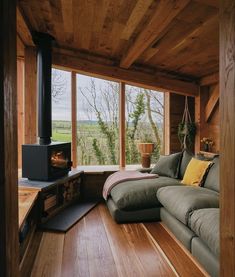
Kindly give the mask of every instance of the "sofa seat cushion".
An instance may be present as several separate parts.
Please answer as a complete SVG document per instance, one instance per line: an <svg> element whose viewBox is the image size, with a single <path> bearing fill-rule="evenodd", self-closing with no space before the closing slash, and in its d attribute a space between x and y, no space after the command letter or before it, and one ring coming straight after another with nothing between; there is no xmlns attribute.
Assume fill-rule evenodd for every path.
<svg viewBox="0 0 235 277"><path fill-rule="evenodd" d="M217 208L210 208L208 209L201 209L193 212L190 217L189 224L190 229L201 239L216 256L219 256L220 247L219 246L219 209Z"/></svg>
<svg viewBox="0 0 235 277"><path fill-rule="evenodd" d="M174 186L181 185L180 180L178 180L166 177L158 177L160 178L141 180L131 181L127 181L119 184L112 189L110 194L117 207L121 210L134 210L150 208L157 207L161 206L161 205L156 197L157 190L162 187L167 186Z"/></svg>
<svg viewBox="0 0 235 277"><path fill-rule="evenodd" d="M217 192L200 187L188 186L172 186L168 187L160 188L157 193L157 197L160 202L166 209L169 212L179 220L186 225L188 225L188 221L191 213L195 210L206 208L219 208L219 195Z"/></svg>

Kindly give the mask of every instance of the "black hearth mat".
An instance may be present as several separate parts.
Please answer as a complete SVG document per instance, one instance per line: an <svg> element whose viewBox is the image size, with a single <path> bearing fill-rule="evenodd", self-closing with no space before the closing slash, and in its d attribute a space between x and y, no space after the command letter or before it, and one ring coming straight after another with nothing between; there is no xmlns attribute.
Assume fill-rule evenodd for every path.
<svg viewBox="0 0 235 277"><path fill-rule="evenodd" d="M83 202L79 203L79 202L67 207L56 215L54 216L45 223L40 225L40 227L43 231L58 232L66 232L82 218L92 209L98 204L97 200L92 202Z"/></svg>

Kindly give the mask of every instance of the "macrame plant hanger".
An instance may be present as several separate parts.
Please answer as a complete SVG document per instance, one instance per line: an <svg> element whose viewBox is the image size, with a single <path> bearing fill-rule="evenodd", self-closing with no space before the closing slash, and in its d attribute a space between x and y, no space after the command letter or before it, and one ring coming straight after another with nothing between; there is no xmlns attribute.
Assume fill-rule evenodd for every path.
<svg viewBox="0 0 235 277"><path fill-rule="evenodd" d="M190 123L192 123L191 117L188 106L188 98L189 97L185 96L185 106L183 115L182 120L182 124L184 127L182 134L183 134L183 139L181 143L181 144L183 148L183 149L187 149L187 138L189 134L189 130L188 127Z"/></svg>

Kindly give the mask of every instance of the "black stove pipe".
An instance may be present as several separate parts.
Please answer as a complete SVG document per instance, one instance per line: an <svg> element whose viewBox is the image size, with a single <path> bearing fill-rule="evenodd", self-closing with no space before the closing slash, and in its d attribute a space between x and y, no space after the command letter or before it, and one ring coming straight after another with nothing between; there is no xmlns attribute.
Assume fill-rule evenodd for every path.
<svg viewBox="0 0 235 277"><path fill-rule="evenodd" d="M33 39L35 44L37 48L37 78L38 100L38 127L39 145L46 145L51 143L52 129L52 114L51 91L51 82L52 60L52 43L53 37L48 34L40 33L33 33Z"/></svg>

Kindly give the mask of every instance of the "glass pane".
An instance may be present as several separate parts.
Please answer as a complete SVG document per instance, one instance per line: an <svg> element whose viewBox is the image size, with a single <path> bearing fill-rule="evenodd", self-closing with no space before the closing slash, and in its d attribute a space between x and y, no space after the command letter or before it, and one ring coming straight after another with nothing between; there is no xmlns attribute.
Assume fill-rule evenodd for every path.
<svg viewBox="0 0 235 277"><path fill-rule="evenodd" d="M77 104L78 136L78 164L83 165L114 165L119 163L119 133L118 112L119 90L119 85L118 83L90 77L82 75L77 75Z"/></svg>
<svg viewBox="0 0 235 277"><path fill-rule="evenodd" d="M150 159L152 163L156 162L162 149L163 133L164 107L164 100L163 93L161 92L146 89L127 85L126 88L126 156L126 164L141 164L141 156L138 149L138 143L154 143L154 149Z"/></svg>
<svg viewBox="0 0 235 277"><path fill-rule="evenodd" d="M56 69L52 69L52 140L55 141L67 142L71 142L71 72L64 71Z"/></svg>

